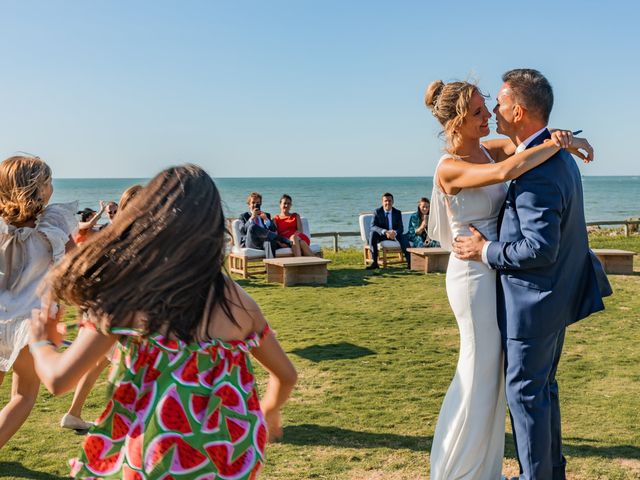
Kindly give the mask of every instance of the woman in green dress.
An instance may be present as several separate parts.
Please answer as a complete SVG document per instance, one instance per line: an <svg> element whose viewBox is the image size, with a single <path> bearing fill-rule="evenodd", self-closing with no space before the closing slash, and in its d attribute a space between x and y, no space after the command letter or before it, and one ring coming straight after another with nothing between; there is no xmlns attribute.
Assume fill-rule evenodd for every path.
<svg viewBox="0 0 640 480"><path fill-rule="evenodd" d="M412 246L417 248L424 247L440 247L439 243L428 238L428 223L430 208L430 200L423 196L419 201L417 206L417 210L410 218L408 230L408 236Z"/></svg>

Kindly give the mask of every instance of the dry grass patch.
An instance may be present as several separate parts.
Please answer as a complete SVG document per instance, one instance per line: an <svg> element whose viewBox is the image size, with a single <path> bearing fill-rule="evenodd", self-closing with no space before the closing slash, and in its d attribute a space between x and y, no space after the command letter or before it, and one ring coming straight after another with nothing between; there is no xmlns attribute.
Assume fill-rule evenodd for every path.
<svg viewBox="0 0 640 480"><path fill-rule="evenodd" d="M614 459L614 462L621 466L634 476L633 478L640 478L640 460L634 459Z"/></svg>

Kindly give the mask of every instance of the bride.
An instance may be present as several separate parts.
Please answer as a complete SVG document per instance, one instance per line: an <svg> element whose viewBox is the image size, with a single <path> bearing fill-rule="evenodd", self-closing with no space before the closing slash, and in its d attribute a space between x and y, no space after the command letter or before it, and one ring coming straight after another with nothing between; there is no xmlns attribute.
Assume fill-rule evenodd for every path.
<svg viewBox="0 0 640 480"><path fill-rule="evenodd" d="M500 480L505 432L505 403L502 347L496 312L496 273L481 262L459 260L451 254L446 275L447 295L460 330L460 349L456 372L443 402L434 435L430 459L432 480ZM546 161L562 147L585 160L590 160L590 152L587 156L577 149L592 150L587 140L575 138L567 131L553 131L552 140L514 155L516 147L509 139L480 142L480 138L489 134L488 121L491 115L477 86L467 82L444 83L438 79L428 86L424 102L442 126L447 142L447 153L440 159L434 176L429 223L429 237L439 241L443 247L450 250L453 238L459 235L470 235L469 225L475 227L489 240L497 240L498 217L507 192L506 181L516 178Z"/></svg>

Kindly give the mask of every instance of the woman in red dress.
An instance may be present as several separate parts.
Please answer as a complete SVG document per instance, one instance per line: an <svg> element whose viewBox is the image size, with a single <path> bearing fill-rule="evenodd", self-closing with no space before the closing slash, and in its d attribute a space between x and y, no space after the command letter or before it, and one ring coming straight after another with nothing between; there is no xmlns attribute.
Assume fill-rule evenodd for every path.
<svg viewBox="0 0 640 480"><path fill-rule="evenodd" d="M291 240L292 244L293 256L313 256L310 246L310 239L303 231L302 221L298 213L291 213L292 199L288 194L283 194L280 200L280 214L276 215L273 219L276 225L278 234Z"/></svg>

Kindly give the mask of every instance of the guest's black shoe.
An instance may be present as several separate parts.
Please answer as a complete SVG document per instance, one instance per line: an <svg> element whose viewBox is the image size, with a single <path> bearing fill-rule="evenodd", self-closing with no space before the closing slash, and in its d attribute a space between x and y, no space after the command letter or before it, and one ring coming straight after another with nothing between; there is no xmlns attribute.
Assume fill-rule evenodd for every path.
<svg viewBox="0 0 640 480"><path fill-rule="evenodd" d="M378 269L379 267L378 263L376 262L374 262L372 263L366 267L367 270L371 270Z"/></svg>
<svg viewBox="0 0 640 480"><path fill-rule="evenodd" d="M289 248L293 247L292 246L292 241L284 237L280 236L277 239L279 242L285 245Z"/></svg>

